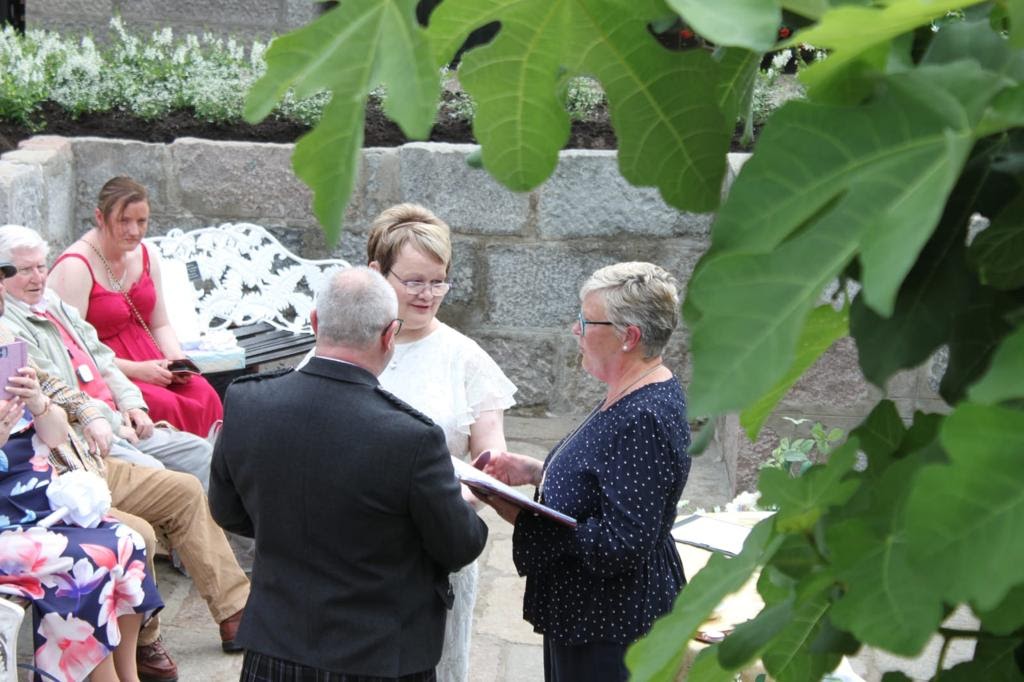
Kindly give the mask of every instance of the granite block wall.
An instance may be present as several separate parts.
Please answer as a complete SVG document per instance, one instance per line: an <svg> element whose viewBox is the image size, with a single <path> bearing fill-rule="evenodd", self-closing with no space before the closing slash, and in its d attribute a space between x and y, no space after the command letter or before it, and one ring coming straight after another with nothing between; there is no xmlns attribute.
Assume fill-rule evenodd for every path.
<svg viewBox="0 0 1024 682"><path fill-rule="evenodd" d="M478 339L519 387L517 411L524 414L578 415L587 412L602 396L602 386L580 368L576 342L569 329L578 309L578 288L587 275L600 266L623 260L648 260L664 266L684 285L709 242L710 215L681 213L665 205L655 189L633 187L621 180L615 151L563 150L555 175L531 193L510 193L483 172L465 164L471 145L424 143L364 150L341 241L329 247L311 211L311 192L291 172L291 145L209 141L183 137L168 145L121 140L39 136L0 158L0 223L17 222L40 228L60 248L92 225L95 196L103 182L115 174L130 174L150 188L153 233L233 222L253 222L269 228L288 249L306 258L340 257L354 263L365 262L366 230L377 212L395 203L412 200L429 206L453 225L456 285L441 309L440 318ZM854 343L848 338L836 344L784 398L755 443L745 438L735 417L722 419L715 443L737 489L752 488L758 465L782 437L805 432L813 420L847 430L856 424L884 391L867 383L859 370ZM908 419L915 410L943 410L926 366L897 375L884 390ZM691 375L685 326L676 333L667 351L667 362L685 384ZM747 157L730 155L725 191ZM787 417L811 420L795 426Z"/></svg>

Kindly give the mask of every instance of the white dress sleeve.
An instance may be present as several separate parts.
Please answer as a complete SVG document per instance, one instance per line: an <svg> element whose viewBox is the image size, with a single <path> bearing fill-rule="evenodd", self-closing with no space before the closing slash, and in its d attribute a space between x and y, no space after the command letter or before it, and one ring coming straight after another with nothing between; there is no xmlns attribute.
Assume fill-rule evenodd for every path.
<svg viewBox="0 0 1024 682"><path fill-rule="evenodd" d="M483 412L507 409L515 404L513 396L517 389L489 355L474 341L463 336L465 342L460 345L459 372L452 373L460 375L456 379L459 385L453 385L453 391L458 397L455 404L458 416L459 431L468 435L471 426Z"/></svg>

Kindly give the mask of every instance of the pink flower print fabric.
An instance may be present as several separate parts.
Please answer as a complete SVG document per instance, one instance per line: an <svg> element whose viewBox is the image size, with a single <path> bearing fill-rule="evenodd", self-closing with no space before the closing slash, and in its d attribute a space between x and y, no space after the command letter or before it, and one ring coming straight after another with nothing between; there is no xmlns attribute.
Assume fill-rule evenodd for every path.
<svg viewBox="0 0 1024 682"><path fill-rule="evenodd" d="M109 517L96 528L56 525L48 529L35 525L52 512L45 492L53 474L48 465L42 468L31 443L31 432L13 436L2 447L0 461L0 593L32 600L36 667L55 678L67 682L81 682L122 641L118 617L134 613L153 614L163 606L152 576L146 572L145 544L140 535Z"/></svg>

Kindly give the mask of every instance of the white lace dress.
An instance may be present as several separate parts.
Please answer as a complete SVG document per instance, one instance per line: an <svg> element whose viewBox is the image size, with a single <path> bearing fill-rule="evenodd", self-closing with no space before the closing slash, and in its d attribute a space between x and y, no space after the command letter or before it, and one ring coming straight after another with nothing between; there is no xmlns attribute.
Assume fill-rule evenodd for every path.
<svg viewBox="0 0 1024 682"><path fill-rule="evenodd" d="M507 409L514 404L513 394L517 389L486 352L475 341L440 322L440 327L425 338L406 344L397 344L393 358L379 378L382 386L434 420L444 431L451 455L468 459L470 427L482 412ZM455 597L454 606L447 619L443 653L437 668L438 682L465 682L468 678L469 654L473 615L477 586L477 563L473 563L451 576Z"/></svg>

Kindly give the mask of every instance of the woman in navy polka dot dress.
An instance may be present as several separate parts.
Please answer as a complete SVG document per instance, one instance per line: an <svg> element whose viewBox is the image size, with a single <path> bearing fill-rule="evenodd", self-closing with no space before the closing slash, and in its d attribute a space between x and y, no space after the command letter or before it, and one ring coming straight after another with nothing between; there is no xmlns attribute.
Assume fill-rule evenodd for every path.
<svg viewBox="0 0 1024 682"><path fill-rule="evenodd" d="M678 381L660 357L678 321L679 301L675 279L660 267L647 263L621 263L597 270L580 289L581 311L574 327L585 370L607 385L606 397L591 414L550 453L544 462L510 452L493 455L485 471L512 485L536 484L539 501L578 520L578 527L573 530L494 498L488 500L503 518L514 524L513 558L519 573L527 578L523 615L544 637L544 665L546 682L628 680L624 659L626 648L649 630L654 620L670 610L686 579L670 533L690 465L687 449L690 441L684 396Z"/></svg>

